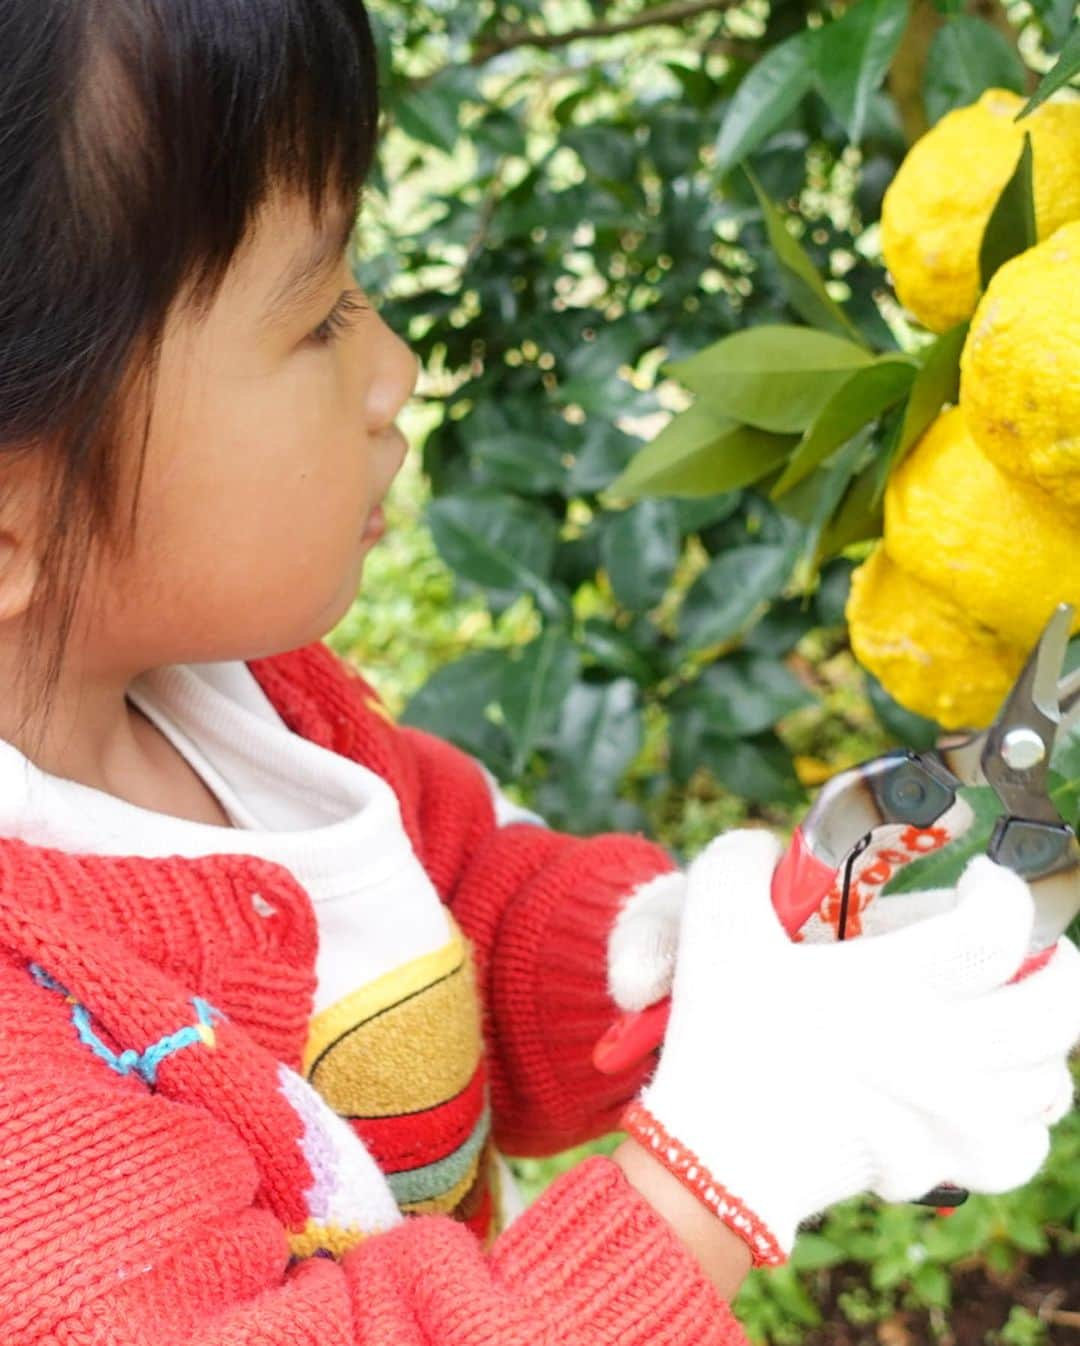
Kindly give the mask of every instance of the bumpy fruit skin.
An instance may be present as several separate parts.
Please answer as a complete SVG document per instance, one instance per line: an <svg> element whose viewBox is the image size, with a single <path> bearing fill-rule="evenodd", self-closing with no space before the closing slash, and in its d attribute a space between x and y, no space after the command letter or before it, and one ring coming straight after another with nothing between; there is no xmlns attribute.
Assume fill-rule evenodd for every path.
<svg viewBox="0 0 1080 1346"><path fill-rule="evenodd" d="M1080 546L1076 522L1054 497L1022 480L1006 475L982 454L967 431L962 411L956 407L939 416L893 476L886 491L884 541L890 560L958 605L970 621L990 628L1006 643L1030 650L1058 602L1077 604L1080 625Z"/></svg>
<svg viewBox="0 0 1080 1346"><path fill-rule="evenodd" d="M948 598L895 565L880 543L867 561L854 573L847 609L852 648L859 662L874 674L894 699L910 710L938 721L945 729L980 728L990 723L1024 663L1025 651L1003 643L994 633L970 621L962 610Z"/></svg>
<svg viewBox="0 0 1080 1346"><path fill-rule="evenodd" d="M1064 226L1044 242L1015 257L997 271L977 309L962 355L960 403L969 429L978 446L1000 469L1037 483L1069 509L1080 512L1080 221ZM1080 543L1080 516L1074 522L1074 535Z"/></svg>
<svg viewBox="0 0 1080 1346"><path fill-rule="evenodd" d="M988 218L1020 155L1025 130L1031 132L1034 158L1036 220L1039 239L1046 238L1064 224L1080 217L1080 102L1049 102L1018 123L1012 120L1025 101L1010 91L995 89L985 92L976 103L949 113L913 145L884 197L882 212L882 247L901 302L927 327L939 333L972 316L980 289L978 254Z"/></svg>

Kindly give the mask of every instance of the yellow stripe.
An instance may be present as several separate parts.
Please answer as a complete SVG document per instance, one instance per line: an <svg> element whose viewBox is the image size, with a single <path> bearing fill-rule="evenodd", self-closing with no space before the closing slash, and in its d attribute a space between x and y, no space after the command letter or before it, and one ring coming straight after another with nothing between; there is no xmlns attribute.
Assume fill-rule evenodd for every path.
<svg viewBox="0 0 1080 1346"><path fill-rule="evenodd" d="M339 1227L322 1225L314 1220L309 1220L303 1230L295 1233L290 1233L287 1238L289 1249L293 1256L304 1258L310 1257L320 1250L326 1250L336 1257L340 1257L368 1237L369 1233L355 1229L345 1230ZM373 1229L370 1233L382 1232Z"/></svg>
<svg viewBox="0 0 1080 1346"><path fill-rule="evenodd" d="M462 938L456 934L454 938L444 947L401 966L359 988L315 1016L311 1022L303 1063L304 1074L309 1075L313 1064L321 1054L344 1034L354 1029L375 1015L399 1003L452 973L465 960L466 950Z"/></svg>
<svg viewBox="0 0 1080 1346"><path fill-rule="evenodd" d="M307 1078L338 1115L353 1118L397 1118L443 1105L466 1089L475 1074L481 1057L481 1029L479 1005L471 963L466 962L432 985L342 1034L314 1063ZM403 1125L412 1130L412 1120Z"/></svg>

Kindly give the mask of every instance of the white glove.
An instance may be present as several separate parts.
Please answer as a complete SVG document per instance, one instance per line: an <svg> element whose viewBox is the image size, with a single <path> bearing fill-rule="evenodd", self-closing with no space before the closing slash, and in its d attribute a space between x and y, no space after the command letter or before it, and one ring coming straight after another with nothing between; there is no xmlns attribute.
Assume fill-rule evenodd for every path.
<svg viewBox="0 0 1080 1346"><path fill-rule="evenodd" d="M800 1221L839 1200L869 1189L889 1200L912 1200L945 1181L982 1192L1001 1192L1022 1184L1038 1172L1049 1147L1048 1127L1070 1110L1073 1094L1066 1056L1080 1035L1080 952L1063 937L1046 969L1008 986L1029 950L1034 910L1030 891L1021 879L982 856L972 861L960 882L954 910L890 933L832 944L792 944L773 912L769 884L781 847L771 833L737 831L715 840L691 868L678 948L671 1020L656 1073L639 1100L649 1115L769 1228L786 1254Z"/></svg>
<svg viewBox="0 0 1080 1346"><path fill-rule="evenodd" d="M682 870L660 875L637 888L625 901L613 925L607 944L607 973L610 995L622 1011L637 1012L665 998L671 993L680 930L687 889L687 876ZM878 896L861 914L861 932L865 935L880 934L952 909L957 902L957 890L941 888L884 898ZM833 928L815 915L804 928L803 938L810 942L832 942L836 936Z"/></svg>
<svg viewBox="0 0 1080 1346"><path fill-rule="evenodd" d="M687 875L680 870L657 876L636 889L623 904L609 935L607 949L608 986L613 999L620 1009L629 1012L639 1011L670 995L682 915L687 889Z"/></svg>

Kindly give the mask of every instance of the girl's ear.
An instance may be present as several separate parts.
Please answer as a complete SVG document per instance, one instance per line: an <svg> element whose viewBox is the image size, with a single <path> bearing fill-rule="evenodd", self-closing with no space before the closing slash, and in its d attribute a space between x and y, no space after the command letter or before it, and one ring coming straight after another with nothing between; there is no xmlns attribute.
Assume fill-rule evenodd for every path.
<svg viewBox="0 0 1080 1346"><path fill-rule="evenodd" d="M0 623L23 616L30 606L32 595L40 573L36 511L39 501L41 463L35 456L12 452L0 471Z"/></svg>
<svg viewBox="0 0 1080 1346"><path fill-rule="evenodd" d="M0 530L0 623L23 616L28 610L39 573L38 559L27 535L20 537L6 530Z"/></svg>

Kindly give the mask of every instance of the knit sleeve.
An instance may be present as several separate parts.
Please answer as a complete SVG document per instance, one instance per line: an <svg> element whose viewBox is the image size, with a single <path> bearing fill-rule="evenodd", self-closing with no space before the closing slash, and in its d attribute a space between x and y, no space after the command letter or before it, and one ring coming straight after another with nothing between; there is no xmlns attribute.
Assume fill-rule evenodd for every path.
<svg viewBox="0 0 1080 1346"><path fill-rule="evenodd" d="M284 1227L270 1211L257 1205L257 1164L234 1128L196 1105L177 1102L107 1068L73 1035L68 1007L60 997L28 991L26 969L0 962L0 1311L4 1340L31 1346L467 1346L610 1346L743 1346L743 1332L667 1225L633 1189L612 1161L596 1157L562 1178L486 1254L469 1230L444 1217L417 1217L370 1237L340 1259L290 1259Z"/></svg>
<svg viewBox="0 0 1080 1346"><path fill-rule="evenodd" d="M297 732L359 762L388 781L399 803L403 826L434 885L474 947L482 999L496 1142L508 1153L526 1155L554 1153L615 1129L624 1106L644 1086L647 1065L612 1077L599 1074L590 1063L593 1046L618 1013L607 988L607 940L619 910L636 888L674 866L663 849L640 836L611 834L581 840L540 826L505 821L479 763L452 745L426 732L393 724L374 691L357 670L319 642L292 653L252 663L251 668L287 724Z"/></svg>
<svg viewBox="0 0 1080 1346"><path fill-rule="evenodd" d="M419 832L424 863L474 948L490 1066L495 1140L505 1152L521 1155L554 1154L616 1129L622 1109L643 1088L650 1065L644 1064L612 1077L598 1073L592 1065L592 1048L618 1014L607 985L607 940L617 915L629 896L647 881L675 867L663 849L639 835L605 834L583 839L524 822L497 826L490 788L477 764L449 744L416 730L399 730L417 763Z"/></svg>

